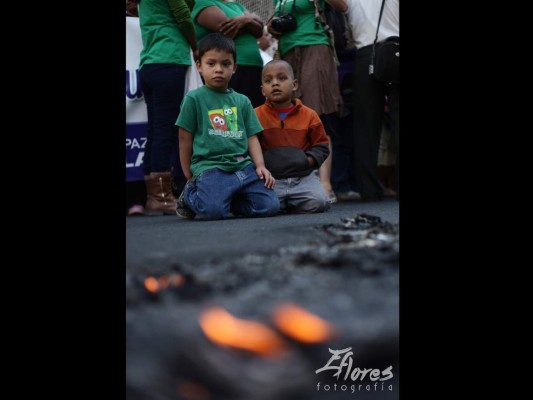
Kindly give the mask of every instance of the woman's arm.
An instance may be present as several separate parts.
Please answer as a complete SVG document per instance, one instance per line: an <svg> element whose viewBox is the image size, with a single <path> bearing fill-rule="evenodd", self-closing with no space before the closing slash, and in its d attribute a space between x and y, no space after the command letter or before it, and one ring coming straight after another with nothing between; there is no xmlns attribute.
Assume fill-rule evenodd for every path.
<svg viewBox="0 0 533 400"><path fill-rule="evenodd" d="M167 0L175 20L179 28L187 40L192 50L196 57L198 53L197 41L189 7L185 1L186 0Z"/></svg>
<svg viewBox="0 0 533 400"><path fill-rule="evenodd" d="M241 32L245 31L253 35L254 37L259 38L263 35L263 23L260 18L260 17L249 13L248 11L245 11L243 16L239 16L231 18L224 22L220 26L220 32L232 38L236 36Z"/></svg>
<svg viewBox="0 0 533 400"><path fill-rule="evenodd" d="M239 34L245 31L249 32L255 37L261 37L262 35L263 24L259 17L251 15L249 12L245 11L243 15L234 17L230 19L217 6L211 6L203 9L196 17L196 22L206 28L214 32L219 32L233 39Z"/></svg>

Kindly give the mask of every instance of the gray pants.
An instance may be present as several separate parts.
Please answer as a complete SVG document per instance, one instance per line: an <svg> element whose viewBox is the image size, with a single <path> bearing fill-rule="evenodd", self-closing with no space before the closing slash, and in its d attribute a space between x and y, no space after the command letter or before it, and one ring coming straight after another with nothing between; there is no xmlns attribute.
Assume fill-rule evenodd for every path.
<svg viewBox="0 0 533 400"><path fill-rule="evenodd" d="M279 199L281 208L281 212L292 213L309 213L324 212L330 208L329 200L321 184L317 170L313 170L309 175L301 178L296 178L276 179L276 183L274 189Z"/></svg>

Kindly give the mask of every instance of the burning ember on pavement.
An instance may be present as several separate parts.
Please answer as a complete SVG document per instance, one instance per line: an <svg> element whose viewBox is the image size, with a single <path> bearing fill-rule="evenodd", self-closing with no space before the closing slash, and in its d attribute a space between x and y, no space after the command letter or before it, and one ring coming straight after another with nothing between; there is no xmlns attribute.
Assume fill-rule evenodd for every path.
<svg viewBox="0 0 533 400"><path fill-rule="evenodd" d="M274 313L274 321L279 330L289 337L297 341L305 343L322 343L334 337L334 331L329 323L300 307L293 304L286 303L277 307Z"/></svg>
<svg viewBox="0 0 533 400"><path fill-rule="evenodd" d="M220 345L246 350L256 353L262 356L267 356L276 355L284 351L286 347L284 340L274 331L265 325L258 322L239 319L233 316L221 307L212 307L202 313L199 319L201 327L206 336L213 342Z"/></svg>
<svg viewBox="0 0 533 400"><path fill-rule="evenodd" d="M163 275L157 279L153 276L149 276L145 278L144 283L146 289L151 293L155 293L168 288L169 286L176 287L183 285L185 279L182 275L178 274L174 274L169 276Z"/></svg>
<svg viewBox="0 0 533 400"><path fill-rule="evenodd" d="M341 223L315 226L320 236L317 241L304 245L281 247L278 253L246 255L241 258L219 258L196 264L180 263L142 266L128 269L126 277L127 301L127 400L343 400L355 397L374 400L398 400L398 354L399 224L393 224L371 215L359 214L352 218L343 218ZM354 381L350 376L342 381L333 375L342 364L342 379L347 371L346 360L353 364L352 370L368 368L383 370L393 365L394 377L389 381L395 391L366 389L368 379ZM331 350L340 352L349 350L353 352L353 357L331 361Z"/></svg>

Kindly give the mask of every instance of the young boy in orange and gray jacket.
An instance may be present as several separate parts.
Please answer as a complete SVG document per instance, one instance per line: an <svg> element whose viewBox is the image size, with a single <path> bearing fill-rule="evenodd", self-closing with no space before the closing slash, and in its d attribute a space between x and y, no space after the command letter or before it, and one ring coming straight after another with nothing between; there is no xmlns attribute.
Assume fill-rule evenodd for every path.
<svg viewBox="0 0 533 400"><path fill-rule="evenodd" d="M288 213L311 213L327 211L330 207L329 200L320 182L318 169L329 154L329 141L320 118L315 111L305 105L298 99L292 99L293 93L297 90L298 84L290 64L282 60L272 60L264 66L262 73L262 92L266 99L266 103L254 109L264 130L259 136L261 146L266 167L276 179L276 185L274 189L280 201L281 211Z"/></svg>

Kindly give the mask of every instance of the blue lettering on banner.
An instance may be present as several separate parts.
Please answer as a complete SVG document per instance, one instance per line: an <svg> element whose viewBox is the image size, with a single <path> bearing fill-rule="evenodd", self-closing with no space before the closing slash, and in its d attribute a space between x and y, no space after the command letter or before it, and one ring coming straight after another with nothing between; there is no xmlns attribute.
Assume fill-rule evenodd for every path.
<svg viewBox="0 0 533 400"><path fill-rule="evenodd" d="M144 179L144 168L143 161L147 136L147 123L126 123L126 181L136 181Z"/></svg>
<svg viewBox="0 0 533 400"><path fill-rule="evenodd" d="M129 100L133 101L137 100L142 99L143 95L142 90L140 79L139 71L136 69L134 73L132 73L128 70L126 70L126 76L125 74L126 82L126 96Z"/></svg>

